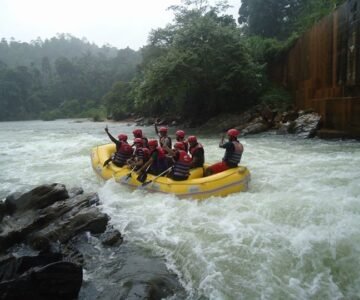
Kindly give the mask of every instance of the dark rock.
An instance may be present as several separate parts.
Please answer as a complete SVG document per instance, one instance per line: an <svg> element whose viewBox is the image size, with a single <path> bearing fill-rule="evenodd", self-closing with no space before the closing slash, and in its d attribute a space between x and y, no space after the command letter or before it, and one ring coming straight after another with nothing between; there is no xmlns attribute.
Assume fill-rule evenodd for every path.
<svg viewBox="0 0 360 300"><path fill-rule="evenodd" d="M2 262L0 269L0 299L73 299L77 298L82 282L82 267L73 263L60 261L61 257L58 255L48 256L14 258L10 258Z"/></svg>
<svg viewBox="0 0 360 300"><path fill-rule="evenodd" d="M279 125L278 129L277 134L289 134L287 133L295 134L302 138L309 138L314 137L319 126L321 120L321 116L316 113L309 113L307 114L299 113L299 117L293 121L288 121Z"/></svg>
<svg viewBox="0 0 360 300"><path fill-rule="evenodd" d="M69 198L71 198L84 193L83 189L80 187L75 187L71 188L68 192L69 196Z"/></svg>
<svg viewBox="0 0 360 300"><path fill-rule="evenodd" d="M61 253L62 253L64 257L64 261L72 262L73 263L83 266L84 264L84 257L82 253L74 246L72 242L70 242L66 244L61 248Z"/></svg>
<svg viewBox="0 0 360 300"><path fill-rule="evenodd" d="M286 135L284 134L294 133L295 122L293 121L294 122L279 123L279 125L277 127L278 129L276 133L280 135Z"/></svg>
<svg viewBox="0 0 360 300"><path fill-rule="evenodd" d="M236 128L240 130L241 130L246 127L246 125L253 117L253 115L249 112L244 112L246 113L238 114L223 114L219 115L216 117L212 118L202 125L200 128L203 131L221 132L223 133L227 131L228 129L232 128Z"/></svg>
<svg viewBox="0 0 360 300"><path fill-rule="evenodd" d="M321 116L319 114L315 113L308 113L310 114L305 114L300 116L300 117L295 120L294 131L294 133L303 138L309 138L314 137L319 126L321 120Z"/></svg>
<svg viewBox="0 0 360 300"><path fill-rule="evenodd" d="M93 233L101 233L105 231L108 220L108 216L100 212L97 208L92 206L99 201L97 194L84 194L71 198L62 201L58 201L47 207L36 211L32 210L24 211L22 213L18 212L12 217L8 216L4 217L0 226L0 252L17 243L23 242L26 238L30 241L33 235L38 235L46 238L53 242L59 240L62 242L66 242L79 233L85 231L89 231Z"/></svg>
<svg viewBox="0 0 360 300"><path fill-rule="evenodd" d="M284 112L282 115L282 120L280 120L284 123L291 122L289 121L294 121L299 117L299 113L296 111L291 111L287 112Z"/></svg>
<svg viewBox="0 0 360 300"><path fill-rule="evenodd" d="M0 201L0 222L1 222L4 216L8 213L7 211L7 207L5 203L6 202Z"/></svg>
<svg viewBox="0 0 360 300"><path fill-rule="evenodd" d="M13 213L14 209L14 205L11 204L15 202L22 196L22 193L18 192L14 192L6 197L5 202L0 202L2 203L4 207L2 208L3 210L4 215Z"/></svg>
<svg viewBox="0 0 360 300"><path fill-rule="evenodd" d="M159 277L155 278L154 278L147 283L147 295L146 299L152 300L163 299L168 298L168 297L173 295L173 290L174 286L171 283L167 278Z"/></svg>
<svg viewBox="0 0 360 300"><path fill-rule="evenodd" d="M5 202L11 213L24 211L31 209L40 209L48 206L58 201L66 199L69 197L68 193L64 185L55 183L50 185L45 185L39 186L32 190L18 197L11 196L6 198Z"/></svg>
<svg viewBox="0 0 360 300"><path fill-rule="evenodd" d="M29 240L29 245L35 250L37 250L41 252L50 252L51 247L49 239L43 236L39 235L33 235Z"/></svg>
<svg viewBox="0 0 360 300"><path fill-rule="evenodd" d="M269 129L269 124L265 122L264 122L262 117L259 117L255 119L250 123L249 122L245 128L241 130L241 134L243 135L254 134L258 133L263 132Z"/></svg>
<svg viewBox="0 0 360 300"><path fill-rule="evenodd" d="M119 244L121 244L123 240L123 238L118 230L111 230L113 231L106 232L102 234L101 239L102 244L108 246L112 246L119 242Z"/></svg>
<svg viewBox="0 0 360 300"><path fill-rule="evenodd" d="M89 231L94 234L101 233L105 231L108 223L109 218L106 214L102 213L95 207L88 207L79 209L75 208L67 213L61 218L56 219L50 224L46 227L38 232L40 234L44 236L53 241L59 240L61 243L65 243L78 234L82 232Z"/></svg>
<svg viewBox="0 0 360 300"><path fill-rule="evenodd" d="M139 123L143 121L145 119L142 117L140 117L134 120L136 122L134 123Z"/></svg>

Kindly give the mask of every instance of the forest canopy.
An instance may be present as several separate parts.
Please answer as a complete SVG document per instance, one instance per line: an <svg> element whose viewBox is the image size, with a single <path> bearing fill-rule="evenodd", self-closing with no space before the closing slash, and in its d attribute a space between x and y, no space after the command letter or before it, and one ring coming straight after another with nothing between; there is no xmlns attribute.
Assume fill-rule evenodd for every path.
<svg viewBox="0 0 360 300"><path fill-rule="evenodd" d="M225 13L227 6L226 1L210 6L206 0L183 0L181 5L170 7L174 14L173 22L164 27L152 30L148 38L148 43L137 52L129 48L119 50L108 45L101 47L68 34L60 34L44 41L39 38L29 43L2 39L0 45L0 120L45 119L83 117L123 119L131 114L150 116L171 114L200 123L209 117L222 112L242 111L266 99L279 98L287 102L291 99L286 91L272 85L266 71L269 62L286 51L297 37L321 18L345 1L334 0L242 0L237 20Z"/></svg>

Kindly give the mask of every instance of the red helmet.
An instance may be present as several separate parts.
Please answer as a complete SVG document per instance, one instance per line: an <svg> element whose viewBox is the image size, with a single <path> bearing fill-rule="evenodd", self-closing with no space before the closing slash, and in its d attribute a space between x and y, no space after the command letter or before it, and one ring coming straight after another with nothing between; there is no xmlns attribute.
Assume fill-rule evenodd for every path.
<svg viewBox="0 0 360 300"><path fill-rule="evenodd" d="M181 138L184 138L185 136L185 132L182 130L177 130L175 134L177 134L175 135Z"/></svg>
<svg viewBox="0 0 360 300"><path fill-rule="evenodd" d="M174 148L177 149L181 150L185 150L185 147L183 142L177 142L174 144Z"/></svg>
<svg viewBox="0 0 360 300"><path fill-rule="evenodd" d="M240 133L237 129L229 129L227 132L227 134L228 136L236 138Z"/></svg>
<svg viewBox="0 0 360 300"><path fill-rule="evenodd" d="M134 137L142 137L142 130L140 129L135 129L133 132Z"/></svg>
<svg viewBox="0 0 360 300"><path fill-rule="evenodd" d="M139 144L143 145L143 141L142 138L135 138L134 140L134 144Z"/></svg>
<svg viewBox="0 0 360 300"><path fill-rule="evenodd" d="M167 133L168 129L165 127L160 127L159 132L162 132Z"/></svg>
<svg viewBox="0 0 360 300"><path fill-rule="evenodd" d="M126 142L128 138L129 137L125 134L119 134L118 137L119 141L123 141Z"/></svg>
<svg viewBox="0 0 360 300"><path fill-rule="evenodd" d="M187 140L188 140L189 143L197 143L197 139L196 136L189 136Z"/></svg>
<svg viewBox="0 0 360 300"><path fill-rule="evenodd" d="M158 141L155 139L150 139L148 142L148 146L154 148L158 146Z"/></svg>

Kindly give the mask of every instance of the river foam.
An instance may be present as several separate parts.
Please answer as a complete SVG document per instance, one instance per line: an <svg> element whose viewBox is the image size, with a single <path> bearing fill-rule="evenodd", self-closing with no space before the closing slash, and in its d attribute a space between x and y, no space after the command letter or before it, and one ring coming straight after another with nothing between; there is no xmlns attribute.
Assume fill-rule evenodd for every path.
<svg viewBox="0 0 360 300"><path fill-rule="evenodd" d="M224 198L213 197L201 202L178 199L173 195L150 194L142 190L130 190L111 180L105 183L99 182L91 169L89 155L91 147L108 142L103 123L76 123L67 119L53 122L8 122L0 124L1 183L0 196L46 182L61 182L69 186L82 186L87 191L98 191L102 203L102 209L111 216L111 223L122 232L127 240L141 247L148 256L157 255L163 256L169 268L177 274L190 299L356 299L360 293L360 167L360 143L352 141L338 141L304 140L272 135L258 135L241 139L245 147L242 163L249 167L252 178L248 192L230 195ZM199 140L205 147L207 161L214 162L222 158L222 150L217 147L218 136L200 136ZM126 132L130 137L134 127L123 124L110 124L110 133ZM153 128L143 128L148 137L154 136Z"/></svg>

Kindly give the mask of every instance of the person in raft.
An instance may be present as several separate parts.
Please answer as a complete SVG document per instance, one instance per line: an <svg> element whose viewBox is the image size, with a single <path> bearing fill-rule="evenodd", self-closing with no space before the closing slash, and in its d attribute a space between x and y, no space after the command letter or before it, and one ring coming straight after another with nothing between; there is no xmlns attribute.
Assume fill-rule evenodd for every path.
<svg viewBox="0 0 360 300"><path fill-rule="evenodd" d="M185 138L185 132L182 130L177 130L175 133L177 143L178 142L182 142L184 145L186 153L187 152L189 151L189 146L188 142Z"/></svg>
<svg viewBox="0 0 360 300"><path fill-rule="evenodd" d="M142 165L140 169L137 171L140 175L141 174L148 171L149 173L154 175L158 175L163 172L168 168L167 165L165 151L161 148L163 147L159 147L158 142L156 139L150 139L148 142L150 152L150 156L148 161Z"/></svg>
<svg viewBox="0 0 360 300"><path fill-rule="evenodd" d="M109 137L111 141L115 143L116 147L116 151L110 158L105 161L103 165L104 167L108 165L111 162L117 166L122 167L127 164L127 160L131 158L133 154L133 150L131 146L128 144L127 140L128 138L126 134L119 134L117 139L110 134L109 131L108 127L106 125L105 131Z"/></svg>
<svg viewBox="0 0 360 300"><path fill-rule="evenodd" d="M134 154L132 158L127 160L127 163L130 167L135 169L135 171L139 169L146 163L149 158L150 154L150 152L148 148L143 147L143 139L141 138L135 138L134 142L135 148Z"/></svg>
<svg viewBox="0 0 360 300"><path fill-rule="evenodd" d="M165 146L169 148L173 147L172 146L172 141L170 137L168 135L168 128L163 126L161 126L158 130L158 122L155 122L154 125L155 131L159 138L159 141L160 147L164 148L165 152Z"/></svg>
<svg viewBox="0 0 360 300"><path fill-rule="evenodd" d="M240 133L237 129L230 129L227 131L228 141L224 143L224 135L218 147L225 149L225 154L221 162L216 163L208 167L204 175L207 176L218 173L224 171L228 169L237 167L240 162L242 155L244 149L242 144L238 140L237 138Z"/></svg>
<svg viewBox="0 0 360 300"><path fill-rule="evenodd" d="M192 160L189 154L185 151L185 147L183 142L176 142L174 145L174 149L171 149L165 146L166 149L169 155L171 155L174 161L174 163L171 171L168 177L176 181L187 180L190 174L189 172L191 165Z"/></svg>
<svg viewBox="0 0 360 300"><path fill-rule="evenodd" d="M141 129L136 129L132 131L134 132L133 133L134 139L139 138L141 138L143 142L143 147L148 148L148 140L146 136L144 136ZM134 140L134 144L135 146L135 142Z"/></svg>
<svg viewBox="0 0 360 300"><path fill-rule="evenodd" d="M190 155L191 153L192 160L191 164L191 168L203 167L203 165L205 161L204 149L202 145L199 142L198 144L197 137L195 136L189 136L188 138L188 142L190 147L189 150Z"/></svg>

